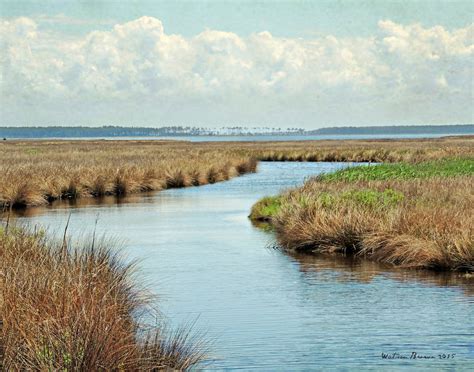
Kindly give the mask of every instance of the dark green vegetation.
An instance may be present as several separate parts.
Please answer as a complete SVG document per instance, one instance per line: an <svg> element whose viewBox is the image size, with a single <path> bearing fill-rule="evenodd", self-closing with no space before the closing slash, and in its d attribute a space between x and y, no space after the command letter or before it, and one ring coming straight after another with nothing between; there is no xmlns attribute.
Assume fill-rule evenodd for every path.
<svg viewBox="0 0 474 372"><path fill-rule="evenodd" d="M0 137L13 138L76 138L99 137L148 137L171 136L198 135L201 133L201 128L174 126L156 128L142 127L130 127L112 126L92 127L80 126L76 127L60 126L51 126L47 127L0 127Z"/></svg>
<svg viewBox="0 0 474 372"><path fill-rule="evenodd" d="M269 221L276 232L278 240L282 248L290 251L329 254L349 254L403 267L445 270L474 271L474 195L473 191L474 163L473 159L447 159L413 164L389 164L355 167L316 177L308 181L301 187L278 196L264 198L253 206L250 218L257 221Z"/></svg>
<svg viewBox="0 0 474 372"><path fill-rule="evenodd" d="M313 131L307 131L310 133L325 135L332 135L336 134L343 135L380 135L384 136L398 134L474 134L474 124L459 124L457 125L410 125L388 126L356 127L335 127L323 128Z"/></svg>

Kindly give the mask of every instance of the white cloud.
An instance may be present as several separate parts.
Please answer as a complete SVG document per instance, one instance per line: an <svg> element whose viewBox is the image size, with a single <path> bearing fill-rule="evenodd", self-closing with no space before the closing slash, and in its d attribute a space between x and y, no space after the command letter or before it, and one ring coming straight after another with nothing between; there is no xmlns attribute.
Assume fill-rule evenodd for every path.
<svg viewBox="0 0 474 372"><path fill-rule="evenodd" d="M338 38L330 36L307 39L287 39L274 37L268 32L255 33L245 38L230 32L207 30L191 38L166 33L160 19L145 17L123 24L116 25L109 31L95 31L75 40L38 29L35 20L24 18L0 21L1 51L0 96L10 104L2 109L4 120L12 120L15 115L26 120L28 114L17 112L31 110L38 118L49 117L73 124L69 113L80 114L80 119L100 124L105 120L118 120L156 123L155 119L193 121L210 124L220 121L247 122L269 120L278 124L293 119L295 124L313 126L332 124L379 123L383 121L435 122L444 121L472 121L471 105L473 84L472 65L474 26L449 31L440 26L425 29L420 25L400 25L388 20L379 21L379 34L364 38ZM411 106L403 112L404 105Z"/></svg>
<svg viewBox="0 0 474 372"><path fill-rule="evenodd" d="M78 18L70 17L62 13L59 13L54 15L43 14L39 14L31 18L36 22L41 24L62 25L72 25L76 26L93 25L97 26L98 25L113 25L114 21L111 19L90 19Z"/></svg>

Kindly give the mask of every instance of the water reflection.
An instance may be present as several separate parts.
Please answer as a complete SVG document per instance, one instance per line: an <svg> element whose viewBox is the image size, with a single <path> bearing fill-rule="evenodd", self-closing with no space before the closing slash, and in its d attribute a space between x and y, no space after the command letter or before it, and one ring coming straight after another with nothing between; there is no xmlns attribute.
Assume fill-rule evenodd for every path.
<svg viewBox="0 0 474 372"><path fill-rule="evenodd" d="M473 360L468 349L474 333L472 297L472 285L460 278L429 273L398 270L363 261L357 261L334 257L290 256L268 248L273 233L253 227L247 217L253 203L259 198L302 183L308 176L349 166L336 163L275 163L260 163L258 173L236 178L229 181L195 188L173 189L146 195L136 195L125 198L81 199L76 203L58 202L46 208L35 208L24 211L18 219L23 222L62 229L71 213L69 232L74 236L97 228L97 233L125 240L127 256L140 261L140 274L159 297L159 308L175 326L198 318L198 327L208 330L208 336L215 340L213 354L217 359L207 369L227 370L232 369L276 371L330 370L336 366L343 370L360 370L435 369L467 369ZM380 359L380 352L453 352L459 357L451 363L435 361L412 364L402 360L388 361Z"/></svg>
<svg viewBox="0 0 474 372"><path fill-rule="evenodd" d="M462 289L463 293L468 296L474 296L474 278L470 274L446 272L438 272L427 270L408 270L394 267L390 265L385 265L359 258L349 257L317 255L299 254L289 254L289 256L295 259L299 264L300 271L304 274L308 282L319 282L324 276L324 271L337 272L337 280L342 282L347 281L357 281L363 283L369 283L379 277L383 277L402 282L411 282L415 281L427 285Z"/></svg>
<svg viewBox="0 0 474 372"><path fill-rule="evenodd" d="M468 296L474 296L474 276L469 273L461 273L445 271L440 272L431 270L411 270L400 268L387 264L383 264L357 257L336 255L309 254L290 252L285 252L279 248L273 234L273 228L268 222L256 221L251 221L252 225L259 230L268 233L270 241L267 248L280 251L298 262L300 271L306 275L308 282L317 282L324 279L324 272L328 271L332 273L337 272L337 280L342 281L358 281L362 283L369 283L376 278L381 276L402 282L415 281L428 285L435 285L443 287L456 288L460 288Z"/></svg>

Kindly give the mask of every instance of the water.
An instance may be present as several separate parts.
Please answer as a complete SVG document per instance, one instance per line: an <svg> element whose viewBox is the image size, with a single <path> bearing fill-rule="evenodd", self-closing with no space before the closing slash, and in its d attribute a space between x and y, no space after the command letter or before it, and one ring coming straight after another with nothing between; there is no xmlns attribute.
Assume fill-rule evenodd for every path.
<svg viewBox="0 0 474 372"><path fill-rule="evenodd" d="M117 202L112 197L100 204L90 199L75 208L63 202L49 207L28 209L20 219L61 231L71 212L70 233L92 231L98 215L97 231L125 240L128 257L139 259L142 277L160 298L160 309L174 326L197 319L197 327L207 330L207 337L212 340L212 362L202 368L212 370L227 370L232 369L269 371L348 370L467 370L474 364L474 281L453 276L390 269L368 262L337 258L293 257L271 248L272 234L252 226L247 218L251 205L259 198L302 183L307 176L348 166L347 163L272 163L260 163L258 173L237 178L227 182L193 188L169 190L152 194L134 196ZM382 353L410 356L412 352L436 357L440 354L455 354L454 359L440 360L382 359Z"/></svg>
<svg viewBox="0 0 474 372"><path fill-rule="evenodd" d="M220 135L208 136L204 135L200 136L165 136L155 137L151 136L135 137L58 137L38 138L42 140L132 140L171 140L197 142L249 142L272 141L292 141L315 140L346 140L369 139L410 139L437 138L449 136L462 136L473 135L473 133L465 132L467 133L441 133L397 134L373 134L351 135L342 135L338 134L330 135L256 135L252 136L248 135ZM16 138L19 140L37 140L37 138Z"/></svg>

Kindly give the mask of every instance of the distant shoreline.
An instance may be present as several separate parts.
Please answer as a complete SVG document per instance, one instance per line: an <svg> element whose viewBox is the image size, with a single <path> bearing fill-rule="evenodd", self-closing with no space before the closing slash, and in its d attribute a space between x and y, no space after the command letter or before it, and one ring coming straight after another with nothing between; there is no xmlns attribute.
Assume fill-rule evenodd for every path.
<svg viewBox="0 0 474 372"><path fill-rule="evenodd" d="M357 127L335 127L306 130L301 128L289 129L262 127L249 128L239 127L226 127L214 129L195 127L182 127L178 126L155 128L139 127L105 126L101 127L63 126L36 127L32 126L24 127L0 127L0 138L14 139L41 138L49 139L56 138L146 138L189 137L197 138L202 137L297 137L322 137L335 136L335 140L347 136L371 138L400 138L413 136L418 138L424 136L431 137L461 135L474 135L474 124L464 125L435 125L391 126Z"/></svg>
<svg viewBox="0 0 474 372"><path fill-rule="evenodd" d="M179 142L202 143L259 143L312 142L365 141L423 141L439 139L462 138L469 138L474 137L474 133L460 134L421 134L391 135L304 135L254 135L250 136L226 135L214 135L166 136L161 137L143 136L133 136L127 137L123 136L81 137L20 137L12 138L0 137L0 143L47 141L71 141L84 142L91 141L95 142L99 141L110 142L153 142L160 143Z"/></svg>

